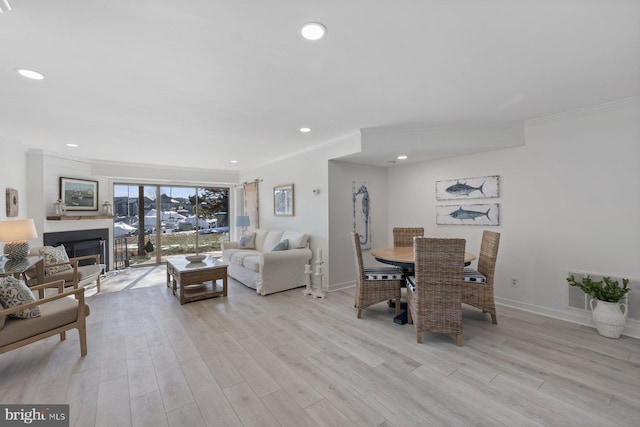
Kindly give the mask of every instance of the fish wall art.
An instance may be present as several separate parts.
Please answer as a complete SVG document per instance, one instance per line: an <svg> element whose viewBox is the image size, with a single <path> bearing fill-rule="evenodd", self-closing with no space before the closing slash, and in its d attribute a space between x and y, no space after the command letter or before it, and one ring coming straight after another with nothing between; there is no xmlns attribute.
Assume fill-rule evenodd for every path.
<svg viewBox="0 0 640 427"><path fill-rule="evenodd" d="M470 225L495 226L499 225L499 203L493 203L491 204L472 204L450 205L440 205L436 206L436 224L441 225Z"/></svg>
<svg viewBox="0 0 640 427"><path fill-rule="evenodd" d="M491 198L495 198L499 197L499 175L481 177L465 178L450 180L436 181L436 200L442 200L468 199Z"/></svg>

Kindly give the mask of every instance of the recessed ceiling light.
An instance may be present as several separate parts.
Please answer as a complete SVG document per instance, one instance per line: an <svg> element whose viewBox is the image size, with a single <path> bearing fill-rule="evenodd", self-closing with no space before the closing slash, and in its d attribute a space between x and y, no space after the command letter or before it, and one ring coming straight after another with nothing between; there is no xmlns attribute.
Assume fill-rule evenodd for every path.
<svg viewBox="0 0 640 427"><path fill-rule="evenodd" d="M311 128L307 127L303 127L298 130L302 133L307 133L311 132Z"/></svg>
<svg viewBox="0 0 640 427"><path fill-rule="evenodd" d="M398 158L396 159L401 160L405 160L409 157L406 155L400 155L396 157Z"/></svg>
<svg viewBox="0 0 640 427"><path fill-rule="evenodd" d="M71 143L67 143L66 146L73 148L77 148L78 146L78 144Z"/></svg>
<svg viewBox="0 0 640 427"><path fill-rule="evenodd" d="M236 160L231 160L230 163L235 164L239 162Z"/></svg>
<svg viewBox="0 0 640 427"><path fill-rule="evenodd" d="M311 22L304 25L301 30L301 33L304 38L308 40L312 40L312 41L321 39L325 35L327 30L325 26L319 23L315 22Z"/></svg>
<svg viewBox="0 0 640 427"><path fill-rule="evenodd" d="M17 69L17 72L24 77L27 78L35 80L42 80L44 77L44 75L38 72L32 70L26 69Z"/></svg>

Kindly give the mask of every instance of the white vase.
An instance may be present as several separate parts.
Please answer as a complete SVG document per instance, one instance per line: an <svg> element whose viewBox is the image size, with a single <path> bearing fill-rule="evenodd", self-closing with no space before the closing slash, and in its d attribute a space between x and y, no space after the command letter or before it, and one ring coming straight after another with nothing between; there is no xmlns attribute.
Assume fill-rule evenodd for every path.
<svg viewBox="0 0 640 427"><path fill-rule="evenodd" d="M613 338L619 338L623 331L625 325L627 308L626 304L617 302L616 303L603 301L595 299L591 299L590 304L592 312L592 316L597 329L598 333L606 337Z"/></svg>

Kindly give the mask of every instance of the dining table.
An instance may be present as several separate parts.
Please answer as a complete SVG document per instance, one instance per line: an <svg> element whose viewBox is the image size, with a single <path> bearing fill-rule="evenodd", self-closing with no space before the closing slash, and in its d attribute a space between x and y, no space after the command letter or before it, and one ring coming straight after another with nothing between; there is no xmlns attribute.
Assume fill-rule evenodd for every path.
<svg viewBox="0 0 640 427"><path fill-rule="evenodd" d="M378 261L387 264L398 266L405 270L413 270L414 266L414 256L413 247L409 246L410 247L395 247L372 249L370 252L373 257ZM477 258L475 255L465 251L464 260L465 267Z"/></svg>
<svg viewBox="0 0 640 427"><path fill-rule="evenodd" d="M373 257L380 262L400 267L406 275L409 271L413 271L415 266L414 257L414 248L410 246L408 247L395 247L372 249L370 252ZM402 325L407 324L408 318L406 308L406 302L402 302L402 308L404 311L400 314L394 317L393 322ZM465 251L464 260L464 265L467 266L476 259L475 255ZM391 301L389 301L390 307L392 306Z"/></svg>

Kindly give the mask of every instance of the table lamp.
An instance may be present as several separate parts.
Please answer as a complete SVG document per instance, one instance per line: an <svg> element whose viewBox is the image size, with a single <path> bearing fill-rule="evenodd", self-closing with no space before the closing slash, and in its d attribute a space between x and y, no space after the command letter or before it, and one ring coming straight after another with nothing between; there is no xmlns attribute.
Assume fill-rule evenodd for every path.
<svg viewBox="0 0 640 427"><path fill-rule="evenodd" d="M8 259L13 260L23 259L29 255L30 250L29 239L33 239L38 237L35 225L33 219L24 219L22 220L10 220L0 221L0 242L7 242L4 247L4 253Z"/></svg>
<svg viewBox="0 0 640 427"><path fill-rule="evenodd" d="M250 221L249 216L237 216L236 219L236 226L238 227L242 227L243 231L242 235L244 236L246 229L247 226L250 226Z"/></svg>

